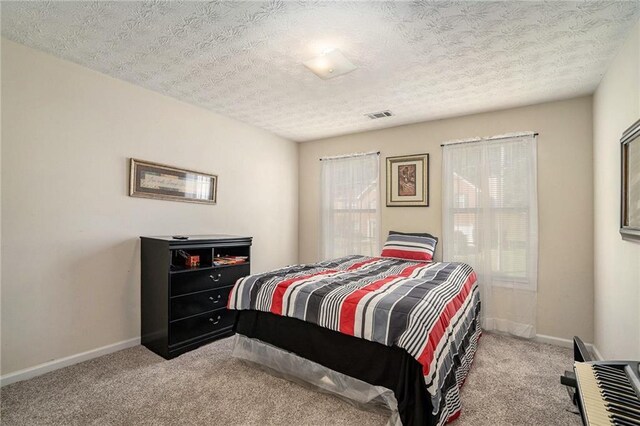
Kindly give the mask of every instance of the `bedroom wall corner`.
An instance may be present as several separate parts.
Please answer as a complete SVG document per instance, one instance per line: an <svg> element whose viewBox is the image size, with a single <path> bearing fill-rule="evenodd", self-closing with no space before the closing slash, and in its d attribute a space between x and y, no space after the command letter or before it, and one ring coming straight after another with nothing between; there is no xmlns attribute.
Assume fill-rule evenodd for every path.
<svg viewBox="0 0 640 426"><path fill-rule="evenodd" d="M225 233L253 236L252 272L261 272L298 262L298 145L271 133L105 75L2 38L2 146L1 168L2 226L1 373L3 377L18 372L29 374L136 342L140 332L140 235L157 235ZM218 205L205 205L128 197L128 160L129 156L219 175Z"/></svg>
<svg viewBox="0 0 640 426"><path fill-rule="evenodd" d="M622 240L619 230L620 218L620 138L624 130L640 118L640 20L607 70L594 95L594 278L594 318L595 346L605 359L640 359L640 243Z"/></svg>

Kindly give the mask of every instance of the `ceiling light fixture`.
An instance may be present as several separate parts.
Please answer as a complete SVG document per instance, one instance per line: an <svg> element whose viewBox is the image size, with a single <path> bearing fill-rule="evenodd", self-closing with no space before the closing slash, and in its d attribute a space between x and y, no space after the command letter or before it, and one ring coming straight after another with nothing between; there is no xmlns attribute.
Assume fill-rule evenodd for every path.
<svg viewBox="0 0 640 426"><path fill-rule="evenodd" d="M349 73L357 68L357 67L344 56L341 51L337 49L333 49L319 56L303 62L304 65L320 78L325 80Z"/></svg>

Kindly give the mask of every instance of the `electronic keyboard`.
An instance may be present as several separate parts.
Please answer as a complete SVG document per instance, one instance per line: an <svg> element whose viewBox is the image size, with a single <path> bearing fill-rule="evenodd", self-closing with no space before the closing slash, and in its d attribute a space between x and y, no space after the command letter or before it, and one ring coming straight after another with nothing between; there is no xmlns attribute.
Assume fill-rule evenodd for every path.
<svg viewBox="0 0 640 426"><path fill-rule="evenodd" d="M603 361L599 362L575 362L574 367L577 392L577 401L584 425L597 426L611 425L630 426L640 426L640 363L636 361Z"/></svg>

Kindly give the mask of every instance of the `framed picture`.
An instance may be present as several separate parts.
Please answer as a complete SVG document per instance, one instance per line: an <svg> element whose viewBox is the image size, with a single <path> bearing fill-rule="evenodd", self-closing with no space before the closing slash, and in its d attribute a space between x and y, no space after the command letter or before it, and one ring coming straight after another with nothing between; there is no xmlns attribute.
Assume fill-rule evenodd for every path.
<svg viewBox="0 0 640 426"><path fill-rule="evenodd" d="M620 232L623 239L636 240L640 241L640 119L623 133L621 140L621 217Z"/></svg>
<svg viewBox="0 0 640 426"><path fill-rule="evenodd" d="M217 176L210 174L178 168L166 165L143 161L131 158L130 163L130 190L129 195L135 197L153 198L167 200L215 204L217 199Z"/></svg>
<svg viewBox="0 0 640 426"><path fill-rule="evenodd" d="M429 154L417 154L416 155L389 157L386 158L386 205L389 207L425 207L429 206Z"/></svg>

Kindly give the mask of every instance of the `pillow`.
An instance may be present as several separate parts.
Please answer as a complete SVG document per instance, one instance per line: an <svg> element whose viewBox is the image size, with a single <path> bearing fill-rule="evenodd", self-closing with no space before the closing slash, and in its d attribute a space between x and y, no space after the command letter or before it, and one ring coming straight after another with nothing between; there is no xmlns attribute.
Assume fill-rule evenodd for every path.
<svg viewBox="0 0 640 426"><path fill-rule="evenodd" d="M390 231L389 230L389 235L395 234L398 235L410 235L414 236L427 237L431 238L435 240L437 245L438 239L438 238L428 233L414 233L412 232L408 233L397 231L392 231L394 230Z"/></svg>
<svg viewBox="0 0 640 426"><path fill-rule="evenodd" d="M392 231L390 232L381 254L382 257L389 257L406 259L410 260L427 261L431 261L437 245L437 238L427 234L417 234L401 233Z"/></svg>

